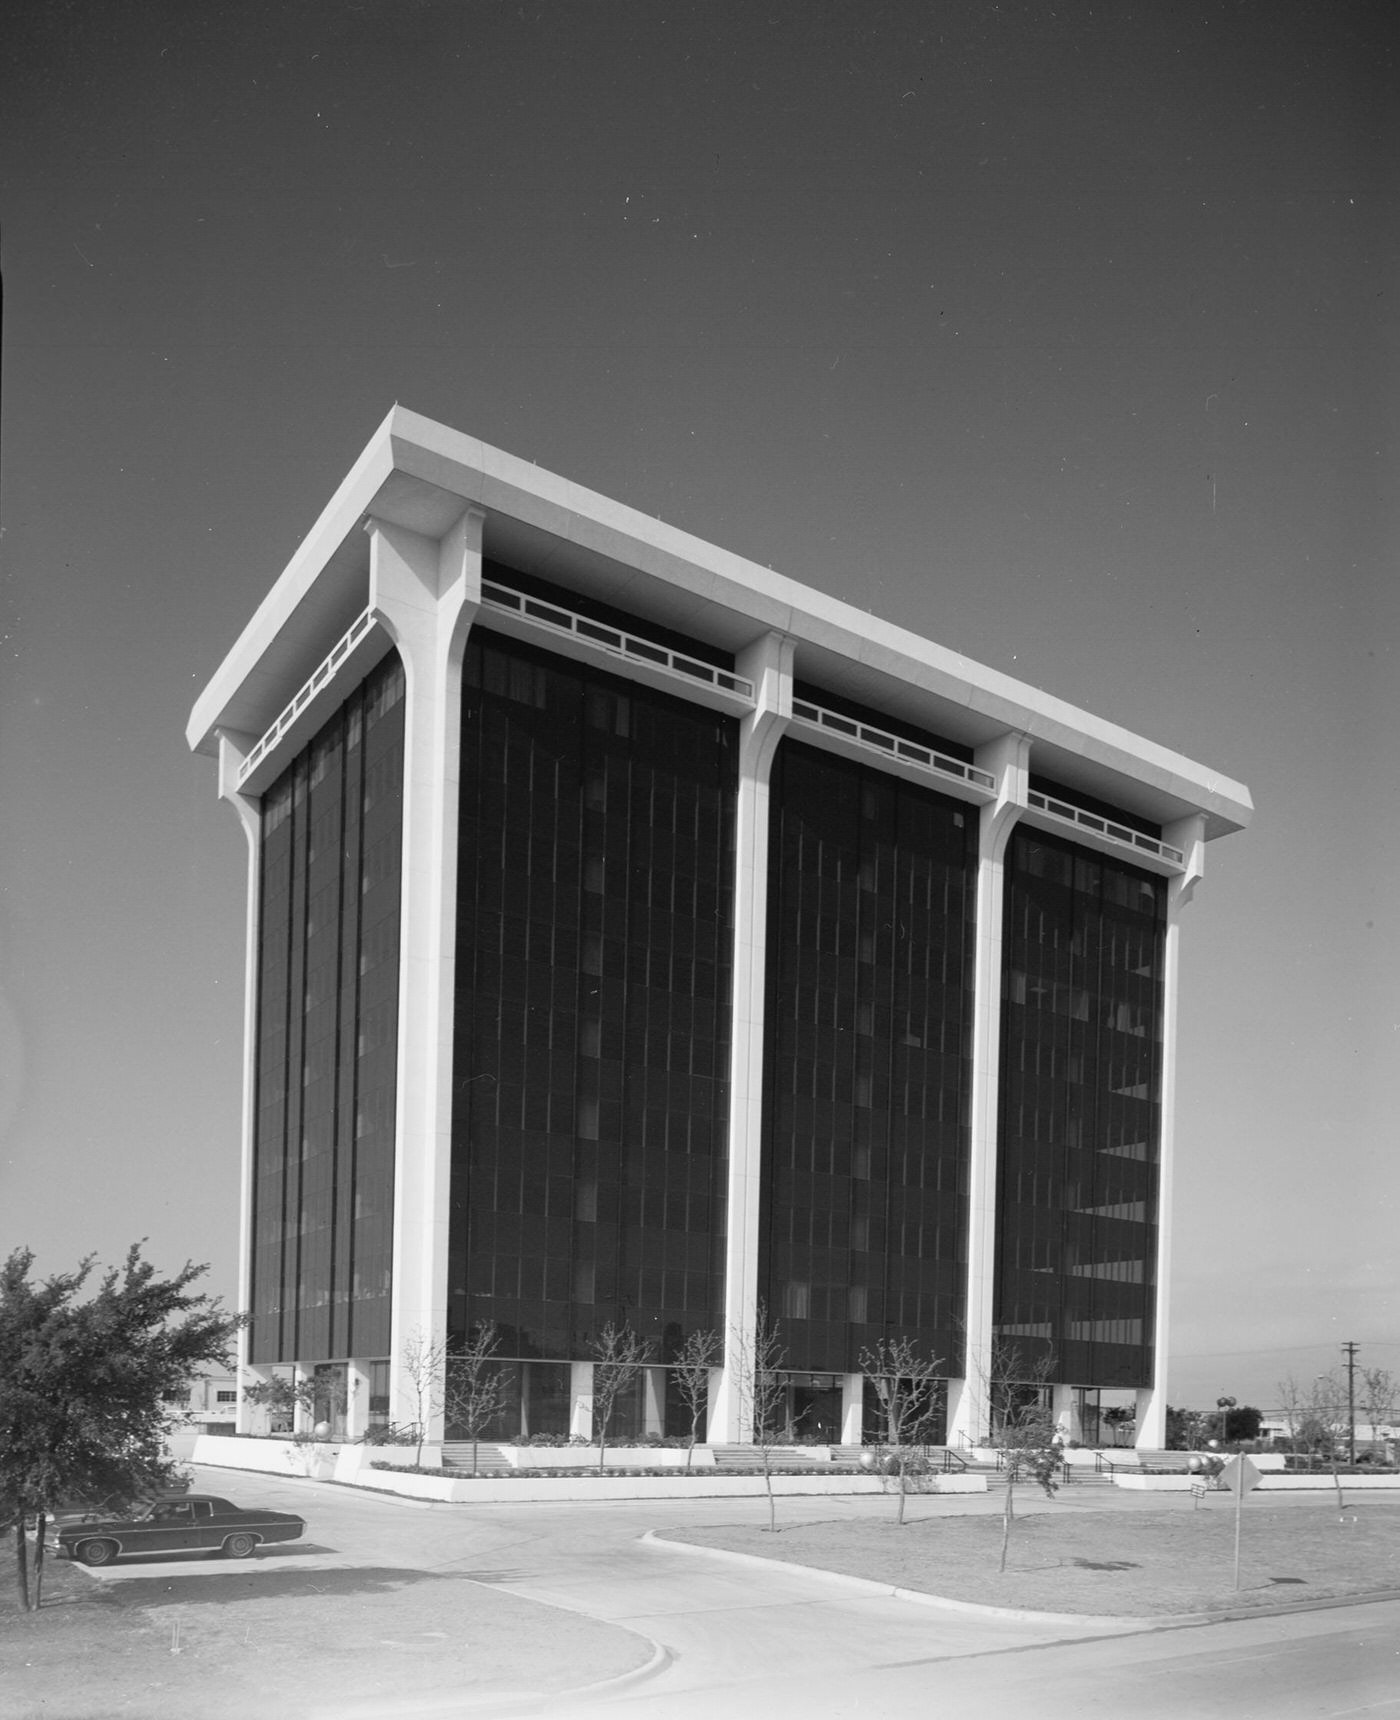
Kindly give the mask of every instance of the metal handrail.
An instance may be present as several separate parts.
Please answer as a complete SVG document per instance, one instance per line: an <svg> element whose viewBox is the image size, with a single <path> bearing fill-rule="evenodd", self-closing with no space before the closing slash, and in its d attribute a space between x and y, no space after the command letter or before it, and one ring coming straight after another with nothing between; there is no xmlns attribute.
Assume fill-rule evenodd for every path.
<svg viewBox="0 0 1400 1720"><path fill-rule="evenodd" d="M1032 808L1046 813L1056 819L1096 833L1119 845L1150 853L1177 866L1184 866L1185 856L1182 850L1161 840L1037 790L1028 790L1027 803Z"/></svg>
<svg viewBox="0 0 1400 1720"><path fill-rule="evenodd" d="M560 632L567 633L602 652L693 682L699 682L753 701L754 683L742 676L661 645L643 635L612 626L554 604L530 596L498 582L482 580L482 599L485 607L512 613L523 619Z"/></svg>
<svg viewBox="0 0 1400 1720"><path fill-rule="evenodd" d="M792 706L793 717L798 721L840 735L862 747L945 778L952 778L989 791L995 788L995 777L989 772L945 753L807 701L794 698Z"/></svg>

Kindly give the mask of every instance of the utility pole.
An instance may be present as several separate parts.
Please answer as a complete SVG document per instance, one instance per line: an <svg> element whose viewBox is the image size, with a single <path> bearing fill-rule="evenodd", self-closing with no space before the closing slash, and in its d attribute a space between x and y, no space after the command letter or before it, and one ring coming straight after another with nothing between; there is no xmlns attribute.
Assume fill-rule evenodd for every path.
<svg viewBox="0 0 1400 1720"><path fill-rule="evenodd" d="M1355 1342L1349 1341L1341 1346L1347 1358L1348 1386L1348 1459L1350 1466L1355 1467L1355 1404L1354 1381L1357 1351L1359 1346Z"/></svg>

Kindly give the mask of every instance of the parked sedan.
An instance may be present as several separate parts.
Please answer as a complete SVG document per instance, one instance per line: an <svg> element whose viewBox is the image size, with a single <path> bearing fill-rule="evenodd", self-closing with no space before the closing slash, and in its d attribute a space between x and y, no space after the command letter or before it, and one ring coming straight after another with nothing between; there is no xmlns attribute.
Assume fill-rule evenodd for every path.
<svg viewBox="0 0 1400 1720"><path fill-rule="evenodd" d="M204 1495L188 1495L159 1499L130 1517L93 1521L66 1521L52 1528L47 1539L48 1548L60 1557L76 1559L91 1566L102 1566L123 1555L219 1550L226 1557L239 1559L251 1556L260 1544L301 1538L306 1525L300 1516L275 1511L236 1507L225 1499Z"/></svg>

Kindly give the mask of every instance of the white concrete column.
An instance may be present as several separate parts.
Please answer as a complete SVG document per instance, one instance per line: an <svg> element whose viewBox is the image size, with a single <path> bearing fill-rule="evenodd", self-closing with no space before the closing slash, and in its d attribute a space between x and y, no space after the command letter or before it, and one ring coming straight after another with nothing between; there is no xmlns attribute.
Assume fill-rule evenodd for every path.
<svg viewBox="0 0 1400 1720"><path fill-rule="evenodd" d="M845 1446L857 1446L862 1444L864 1395L864 1376L859 1373L849 1373L842 1376L842 1405L840 1443Z"/></svg>
<svg viewBox="0 0 1400 1720"><path fill-rule="evenodd" d="M241 1434L267 1434L270 1430L270 1412L266 1405L249 1403L244 1396L246 1387L269 1383L275 1375L271 1366L240 1361L235 1431ZM240 1333L240 1341L245 1334Z"/></svg>
<svg viewBox="0 0 1400 1720"><path fill-rule="evenodd" d="M483 513L471 507L440 542L372 517L365 525L371 539L370 606L398 648L405 672L405 745L390 1379L391 1420L411 1421L416 1398L405 1362L410 1340L437 1347L445 1341L452 1104L452 1062L462 658L467 635L480 603ZM426 1433L430 1444L442 1441L443 1418L439 1391Z"/></svg>
<svg viewBox="0 0 1400 1720"><path fill-rule="evenodd" d="M642 1434L649 1436L662 1436L665 1429L665 1409L666 1369L659 1366L649 1366L643 1370L644 1388Z"/></svg>
<svg viewBox="0 0 1400 1720"><path fill-rule="evenodd" d="M735 832L735 872L728 1147L728 1184L724 1300L724 1365L711 1401L710 1440L719 1443L746 1442L752 1434L741 1376L742 1361L752 1355L758 1297L757 1277L760 1204L764 1012L769 831L769 784L776 747L791 718L793 641L769 632L738 656L736 672L755 683L756 707L741 721Z"/></svg>
<svg viewBox="0 0 1400 1720"><path fill-rule="evenodd" d="M369 1415L370 1373L369 1362L352 1357L346 1364L346 1387L345 1440L353 1442L363 1438L368 1428Z"/></svg>
<svg viewBox="0 0 1400 1720"><path fill-rule="evenodd" d="M238 771L255 741L252 737L219 731L218 775L220 796L232 805L246 837L248 852L248 876L245 911L245 968L243 1022L243 1064L240 1137L241 1146L238 1292L238 1310L247 1311L251 1300L251 1259L257 1045L258 949L260 898L261 826L260 801L237 792ZM235 1426L239 1434L251 1433L255 1409L243 1400L244 1376L249 1376L248 1383L269 1377L267 1369L254 1367L249 1360L249 1332L243 1326L236 1337L238 1395Z"/></svg>
<svg viewBox="0 0 1400 1720"><path fill-rule="evenodd" d="M1055 1426L1063 1442L1082 1440L1082 1402L1078 1388L1072 1385L1055 1384L1052 1388L1052 1414Z"/></svg>
<svg viewBox="0 0 1400 1720"><path fill-rule="evenodd" d="M571 1375L570 1384L571 1413L569 1433L571 1438L581 1438L591 1442L594 1434L593 1362L570 1362Z"/></svg>
<svg viewBox="0 0 1400 1720"><path fill-rule="evenodd" d="M316 1421L314 1403L306 1403L298 1401L293 1410L293 1432L301 1434L309 1434L313 1431ZM299 1389L310 1385L314 1379L314 1364L298 1362L291 1367L290 1375L294 1385Z"/></svg>
<svg viewBox="0 0 1400 1720"><path fill-rule="evenodd" d="M975 763L995 776L996 798L980 812L975 942L968 1248L963 1376L949 1380L947 1439L950 1445L972 1445L985 1437L989 1427L989 1394L992 1366L992 1325L997 1216L997 1138L1002 986L1002 932L1004 909L1004 859L1011 832L1026 804L1030 743L1025 735L1010 731L975 751Z"/></svg>
<svg viewBox="0 0 1400 1720"><path fill-rule="evenodd" d="M705 1415L702 1425L703 1435L701 1443L710 1444L723 1443L716 1417L716 1406L718 1402L723 1375L722 1368L711 1368L708 1374L708 1384Z"/></svg>
<svg viewBox="0 0 1400 1720"><path fill-rule="evenodd" d="M1154 1378L1151 1387L1137 1391L1135 1446L1156 1451L1166 1448L1166 1432L1175 1125L1175 1092L1178 1057L1179 969L1180 916L1193 897L1204 870L1205 820L1199 813L1164 828L1163 840L1182 850L1185 858L1184 870L1169 881L1164 949L1163 1027L1158 1158L1156 1300L1154 1327Z"/></svg>

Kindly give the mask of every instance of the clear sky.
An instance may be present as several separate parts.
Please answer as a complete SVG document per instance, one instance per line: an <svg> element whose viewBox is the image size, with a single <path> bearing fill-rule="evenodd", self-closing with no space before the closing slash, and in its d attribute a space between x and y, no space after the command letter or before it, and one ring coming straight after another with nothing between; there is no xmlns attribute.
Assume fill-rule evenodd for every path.
<svg viewBox="0 0 1400 1720"><path fill-rule="evenodd" d="M245 848L236 821L182 736L190 704L394 400L965 652L1248 783L1259 810L1249 831L1210 845L1206 878L1184 920L1172 1401L1272 1403L1286 1373L1310 1381L1356 1339L1362 1364L1400 1368L1396 682L1395 310L1399 157L1394 6L1261 0L993 5L962 0L366 0L300 4L11 0L0 40L5 289L3 445L6 592L0 724L0 1250L26 1243L52 1271L91 1251L110 1262L141 1236L161 1267L208 1260L212 1288L234 1294Z"/></svg>

